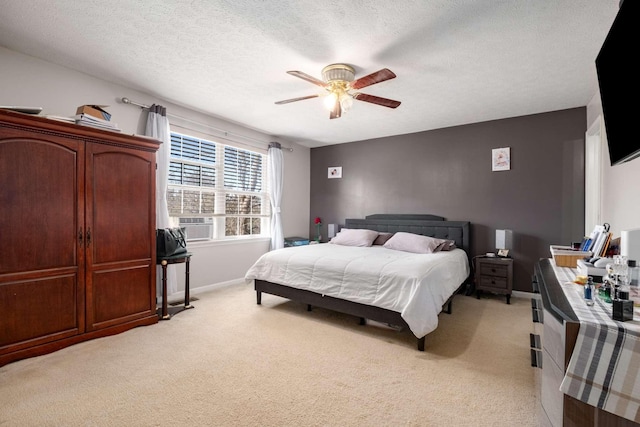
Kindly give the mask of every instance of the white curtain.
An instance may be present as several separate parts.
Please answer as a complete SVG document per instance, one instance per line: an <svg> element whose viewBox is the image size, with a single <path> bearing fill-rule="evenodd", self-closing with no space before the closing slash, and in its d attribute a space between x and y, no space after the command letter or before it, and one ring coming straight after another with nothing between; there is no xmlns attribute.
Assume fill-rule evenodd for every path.
<svg viewBox="0 0 640 427"><path fill-rule="evenodd" d="M281 218L281 204L283 184L283 154L279 143L273 141L269 146L267 159L268 163L269 191L271 202L272 211L271 220L271 250L279 249L284 247L284 239Z"/></svg>
<svg viewBox="0 0 640 427"><path fill-rule="evenodd" d="M168 173L169 167L170 147L171 143L169 122L166 116L166 108L162 106L154 104L149 109L146 127L145 134L162 142L156 156L157 167L156 176L156 229L163 229L171 226L169 217L167 199ZM170 295L177 292L177 277L174 265L168 265L167 270L167 294ZM160 266L157 266L156 283L157 281L157 295L162 296L162 271Z"/></svg>

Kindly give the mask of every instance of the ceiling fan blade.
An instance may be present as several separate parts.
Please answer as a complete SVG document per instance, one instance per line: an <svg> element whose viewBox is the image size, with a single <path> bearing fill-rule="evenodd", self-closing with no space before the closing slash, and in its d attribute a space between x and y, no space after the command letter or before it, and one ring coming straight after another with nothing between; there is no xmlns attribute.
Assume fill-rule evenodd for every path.
<svg viewBox="0 0 640 427"><path fill-rule="evenodd" d="M287 73L291 75L302 79L317 85L324 88L327 86L325 82L307 74L303 72L299 71L287 71Z"/></svg>
<svg viewBox="0 0 640 427"><path fill-rule="evenodd" d="M334 107L331 111L330 114L330 119L334 119L342 117L341 116L342 110L340 102L335 102Z"/></svg>
<svg viewBox="0 0 640 427"><path fill-rule="evenodd" d="M366 76L360 78L352 82L350 86L354 89L360 89L380 82L395 78L397 76L390 70L385 68L370 74Z"/></svg>
<svg viewBox="0 0 640 427"><path fill-rule="evenodd" d="M383 106L390 108L397 108L401 103L401 102L385 98L375 96L361 93L357 93L353 94L353 98L357 100L371 103Z"/></svg>
<svg viewBox="0 0 640 427"><path fill-rule="evenodd" d="M276 102L274 103L278 105L304 100L318 97L319 95L315 94L317 95L312 95L301 97L284 100Z"/></svg>

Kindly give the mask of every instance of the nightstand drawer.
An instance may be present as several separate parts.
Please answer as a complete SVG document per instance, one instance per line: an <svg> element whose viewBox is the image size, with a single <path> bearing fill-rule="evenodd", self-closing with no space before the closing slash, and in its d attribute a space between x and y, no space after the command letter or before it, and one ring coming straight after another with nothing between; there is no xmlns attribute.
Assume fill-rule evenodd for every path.
<svg viewBox="0 0 640 427"><path fill-rule="evenodd" d="M480 277L480 288L485 288L508 289L508 282L507 278L495 277L489 277L484 275Z"/></svg>
<svg viewBox="0 0 640 427"><path fill-rule="evenodd" d="M508 265L499 265L486 263L482 262L480 268L480 274L483 276L492 276L508 278Z"/></svg>

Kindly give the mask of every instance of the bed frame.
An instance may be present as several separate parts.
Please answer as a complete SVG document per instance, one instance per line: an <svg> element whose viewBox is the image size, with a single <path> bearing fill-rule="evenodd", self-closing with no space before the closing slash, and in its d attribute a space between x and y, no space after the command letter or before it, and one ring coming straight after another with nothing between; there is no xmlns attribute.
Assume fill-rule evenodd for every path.
<svg viewBox="0 0 640 427"><path fill-rule="evenodd" d="M459 248L470 254L470 223L465 221L446 221L441 217L430 215L399 215L379 214L368 216L364 219L346 219L345 228L369 229L381 232L408 232L437 238L454 240ZM322 295L311 291L294 288L266 281L255 279L255 287L257 298L257 304L261 304L261 294L265 293L275 295L306 304L309 312L313 306L323 308L359 317L361 326L366 324L366 319L410 329L399 312ZM443 311L451 315L452 311L452 296L444 304ZM424 351L425 343L425 336L421 337L416 337L418 350ZM462 289L465 283L463 282L458 290Z"/></svg>

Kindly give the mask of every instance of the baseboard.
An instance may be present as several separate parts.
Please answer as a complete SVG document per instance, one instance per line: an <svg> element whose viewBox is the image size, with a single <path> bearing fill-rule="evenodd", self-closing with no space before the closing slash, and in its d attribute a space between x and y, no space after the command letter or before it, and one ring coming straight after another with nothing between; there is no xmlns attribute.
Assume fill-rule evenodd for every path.
<svg viewBox="0 0 640 427"><path fill-rule="evenodd" d="M242 284L246 284L245 279L241 278L223 282L198 287L194 288L190 288L190 296L195 296L195 295L230 286L238 285ZM176 302L184 302L185 291L179 291L167 297L168 305ZM158 300L160 303L163 299L159 296Z"/></svg>
<svg viewBox="0 0 640 427"><path fill-rule="evenodd" d="M535 298L540 298L539 294L533 293L534 292L517 291L513 290L515 291L512 291L512 297L525 298L530 298L528 299Z"/></svg>

